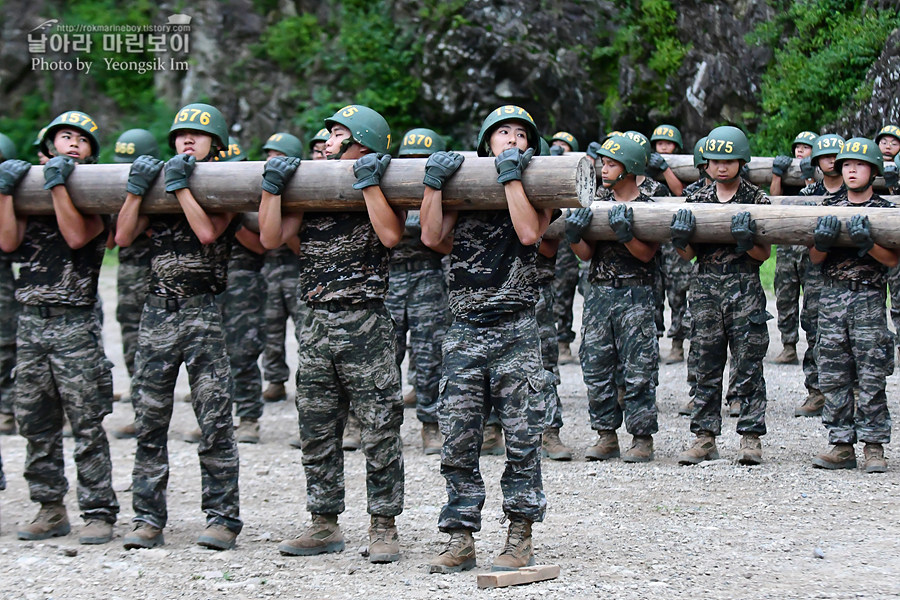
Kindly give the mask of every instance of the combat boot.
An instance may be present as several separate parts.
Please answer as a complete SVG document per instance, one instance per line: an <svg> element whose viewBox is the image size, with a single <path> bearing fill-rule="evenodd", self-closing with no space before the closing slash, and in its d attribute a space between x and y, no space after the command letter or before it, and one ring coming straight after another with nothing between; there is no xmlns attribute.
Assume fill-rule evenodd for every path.
<svg viewBox="0 0 900 600"><path fill-rule="evenodd" d="M640 436L634 435L632 441L632 445L622 456L622 461L628 463L644 463L654 461L654 446L652 436Z"/></svg>
<svg viewBox="0 0 900 600"><path fill-rule="evenodd" d="M278 547L279 552L284 555L305 556L340 552L344 551L345 543L338 522L338 515L329 515L311 514L311 526L298 538L282 542Z"/></svg>
<svg viewBox="0 0 900 600"><path fill-rule="evenodd" d="M794 417L810 417L821 416L822 414L825 402L825 396L818 390L812 388L809 392L807 397L803 404L796 408L794 412Z"/></svg>
<svg viewBox="0 0 900 600"><path fill-rule="evenodd" d="M559 351L558 356L558 365L569 364L574 363L575 359L571 350L570 343L568 342L559 342L558 347Z"/></svg>
<svg viewBox="0 0 900 600"><path fill-rule="evenodd" d="M738 463L745 465L759 465L762 461L762 456L761 441L758 434L754 433L747 433L742 435L740 443L740 450L738 456Z"/></svg>
<svg viewBox="0 0 900 600"><path fill-rule="evenodd" d="M202 436L202 433L199 427L183 434L182 435L182 441L193 444L198 444Z"/></svg>
<svg viewBox="0 0 900 600"><path fill-rule="evenodd" d="M15 419L13 414L5 413L0 413L0 435L11 435L15 434L16 430L16 426Z"/></svg>
<svg viewBox="0 0 900 600"><path fill-rule="evenodd" d="M715 436L707 432L703 432L697 436L690 448L680 454L678 461L680 465L694 465L706 461L719 459Z"/></svg>
<svg viewBox="0 0 900 600"><path fill-rule="evenodd" d="M134 525L131 533L123 539L123 545L125 549L150 549L164 544L163 530L143 521L137 521Z"/></svg>
<svg viewBox="0 0 900 600"><path fill-rule="evenodd" d="M883 445L879 443L866 443L864 447L864 469L866 473L882 473L887 471L887 463L884 454Z"/></svg>
<svg viewBox="0 0 900 600"><path fill-rule="evenodd" d="M346 451L354 451L359 449L361 445L361 428L360 423L356 416L350 413L344 432L342 442L342 449Z"/></svg>
<svg viewBox="0 0 900 600"><path fill-rule="evenodd" d="M429 573L454 573L469 570L476 566L476 557L472 532L467 530L455 530L450 532L450 538L444 550L429 563Z"/></svg>
<svg viewBox="0 0 900 600"><path fill-rule="evenodd" d="M228 550L234 548L236 540L237 533L229 529L224 525L216 523L212 523L207 526L202 534L198 537L197 544L204 547L215 550Z"/></svg>
<svg viewBox="0 0 900 600"><path fill-rule="evenodd" d="M403 402L404 408L415 408L417 404L417 396L416 391L417 390L413 389L409 392L403 396Z"/></svg>
<svg viewBox="0 0 900 600"><path fill-rule="evenodd" d="M21 540L40 540L68 535L71 530L66 509L62 501L42 503L36 516L31 523L18 531L16 536Z"/></svg>
<svg viewBox="0 0 900 600"><path fill-rule="evenodd" d="M510 571L535 564L533 555L532 532L532 521L516 519L510 521L507 538L503 551L493 562L491 571Z"/></svg>
<svg viewBox="0 0 900 600"><path fill-rule="evenodd" d="M776 364L791 364L793 365L798 364L798 356L796 350L796 344L784 344L782 352L772 361Z"/></svg>
<svg viewBox="0 0 900 600"><path fill-rule="evenodd" d="M388 517L372 515L370 521L368 555L369 563L387 563L399 561L400 557L399 539L394 517Z"/></svg>
<svg viewBox="0 0 900 600"><path fill-rule="evenodd" d="M265 402L270 402L272 403L285 401L287 397L285 386L283 382L270 382L266 389L263 392L262 397Z"/></svg>
<svg viewBox="0 0 900 600"><path fill-rule="evenodd" d="M425 455L435 455L441 453L442 445L442 440L437 423L422 423L422 435L423 451Z"/></svg>
<svg viewBox="0 0 900 600"><path fill-rule="evenodd" d="M482 456L495 455L504 455L505 449L503 438L502 429L500 425L489 424L484 426L482 447L480 453Z"/></svg>
<svg viewBox="0 0 900 600"><path fill-rule="evenodd" d="M83 545L95 545L104 544L112 540L113 534L113 524L99 519L88 519L85 524L79 537L79 543Z"/></svg>
<svg viewBox="0 0 900 600"><path fill-rule="evenodd" d="M818 455L812 459L812 467L832 470L843 469L855 469L857 465L854 446L851 444L835 444L830 451Z"/></svg>
<svg viewBox="0 0 900 600"><path fill-rule="evenodd" d="M260 440L260 428L258 420L249 418L241 417L239 424L235 431L235 438L238 443L246 443L257 444Z"/></svg>
<svg viewBox="0 0 900 600"><path fill-rule="evenodd" d="M672 364L679 363L684 361L684 357L683 340L677 339L672 339L670 354L665 358L665 364Z"/></svg>
<svg viewBox="0 0 900 600"><path fill-rule="evenodd" d="M693 411L694 405L694 400L690 399L679 407L678 412L679 415L691 416Z"/></svg>
<svg viewBox="0 0 900 600"><path fill-rule="evenodd" d="M586 460L591 461L601 461L620 457L620 449L616 432L611 430L598 431L598 436L597 443L586 450Z"/></svg>
<svg viewBox="0 0 900 600"><path fill-rule="evenodd" d="M136 437L136 427L134 422L132 422L118 429L113 430L112 433L113 436L118 439L131 439Z"/></svg>
<svg viewBox="0 0 900 600"><path fill-rule="evenodd" d="M289 445L294 448L298 449L302 449L302 442L299 436L293 436L289 442Z"/></svg>
<svg viewBox="0 0 900 600"><path fill-rule="evenodd" d="M571 449L564 445L560 438L560 428L552 427L547 429L543 432L542 439L542 455L552 460L563 461L570 461L573 457Z"/></svg>
<svg viewBox="0 0 900 600"><path fill-rule="evenodd" d="M739 400L734 400L729 403L728 415L731 417L739 417L741 409L741 404Z"/></svg>

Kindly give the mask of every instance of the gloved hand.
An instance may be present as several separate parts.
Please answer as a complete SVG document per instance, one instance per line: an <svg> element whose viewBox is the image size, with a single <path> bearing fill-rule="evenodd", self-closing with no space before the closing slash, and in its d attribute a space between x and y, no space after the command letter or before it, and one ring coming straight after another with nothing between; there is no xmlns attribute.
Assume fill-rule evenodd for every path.
<svg viewBox="0 0 900 600"><path fill-rule="evenodd" d="M518 148L511 148L502 152L495 159L495 166L499 175L497 181L502 184L515 180L521 180L522 174L530 161L534 153L534 149L528 148L525 152L521 152Z"/></svg>
<svg viewBox="0 0 900 600"><path fill-rule="evenodd" d="M756 223L751 217L750 213L745 211L734 215L732 218L731 229L731 234L737 242L736 247L736 252L746 252L752 249L754 245L754 237L756 230Z"/></svg>
<svg viewBox="0 0 900 600"><path fill-rule="evenodd" d="M447 181L460 167L464 161L464 156L456 152L442 151L438 151L430 155L426 163L425 168L424 184L436 190L441 190L443 186Z"/></svg>
<svg viewBox="0 0 900 600"><path fill-rule="evenodd" d="M8 195L12 195L16 187L27 174L31 168L31 164L22 160L13 159L4 161L0 166L0 194Z"/></svg>
<svg viewBox="0 0 900 600"><path fill-rule="evenodd" d="M618 204L608 211L608 218L610 226L616 235L619 242L624 244L630 241L634 238L633 231L633 209L622 204Z"/></svg>
<svg viewBox="0 0 900 600"><path fill-rule="evenodd" d="M593 141L587 146L586 154L590 157L595 161L599 159L599 152L602 148L602 146L599 142Z"/></svg>
<svg viewBox="0 0 900 600"><path fill-rule="evenodd" d="M43 170L45 181L44 189L49 190L56 186L65 184L66 180L75 168L75 163L74 159L64 156L57 156L50 159L44 166Z"/></svg>
<svg viewBox="0 0 900 600"><path fill-rule="evenodd" d="M285 187L299 167L301 161L299 157L275 156L268 160L265 164L261 187L265 191L274 195L281 195Z"/></svg>
<svg viewBox="0 0 900 600"><path fill-rule="evenodd" d="M567 210L565 221L565 235L570 244L575 244L582 240L583 233L586 231L590 224L593 216L593 211L589 208L580 208L573 211L570 209Z"/></svg>
<svg viewBox="0 0 900 600"><path fill-rule="evenodd" d="M407 216L405 223L405 228L413 232L421 232L420 211L410 211Z"/></svg>
<svg viewBox="0 0 900 600"><path fill-rule="evenodd" d="M867 216L859 215L854 215L847 223L848 233L852 241L859 249L858 256L863 257L872 249L875 243L872 237L869 220Z"/></svg>
<svg viewBox="0 0 900 600"><path fill-rule="evenodd" d="M662 155L654 152L655 153L651 153L650 158L647 164L646 171L648 176L655 178L666 171L670 167Z"/></svg>
<svg viewBox="0 0 900 600"><path fill-rule="evenodd" d="M555 156L560 156L564 154L565 153L565 149L558 145L554 145L550 147L550 155Z"/></svg>
<svg viewBox="0 0 900 600"><path fill-rule="evenodd" d="M896 164L889 164L884 169L884 175L883 175L886 187L891 188L896 188L900 182L900 170Z"/></svg>
<svg viewBox="0 0 900 600"><path fill-rule="evenodd" d="M773 161L772 174L780 177L784 175L785 170L791 166L792 162L792 158L788 156L782 155L777 155Z"/></svg>
<svg viewBox="0 0 900 600"><path fill-rule="evenodd" d="M814 179L815 173L815 168L812 164L811 157L806 157L801 159L799 167L803 178L806 180Z"/></svg>
<svg viewBox="0 0 900 600"><path fill-rule="evenodd" d="M358 181L352 185L354 189L361 190L367 187L375 186L379 185L382 177L391 161L391 155L378 153L364 155L355 162L353 169L354 174Z"/></svg>
<svg viewBox="0 0 900 600"><path fill-rule="evenodd" d="M188 180L193 172L196 163L196 159L193 155L183 154L179 154L170 159L165 166L165 174L166 192L171 193L189 187Z"/></svg>
<svg viewBox="0 0 900 600"><path fill-rule="evenodd" d="M827 216L822 216L818 217L816 227L814 231L814 245L815 249L821 252L829 252L839 236L841 225L837 217L831 215Z"/></svg>
<svg viewBox="0 0 900 600"><path fill-rule="evenodd" d="M126 191L137 196L144 196L162 170L165 163L164 162L149 155L141 155L131 165L128 179L126 187Z"/></svg>
<svg viewBox="0 0 900 600"><path fill-rule="evenodd" d="M696 227L696 219L690 210L681 208L673 216L670 226L670 233L673 246L681 250L685 250Z"/></svg>

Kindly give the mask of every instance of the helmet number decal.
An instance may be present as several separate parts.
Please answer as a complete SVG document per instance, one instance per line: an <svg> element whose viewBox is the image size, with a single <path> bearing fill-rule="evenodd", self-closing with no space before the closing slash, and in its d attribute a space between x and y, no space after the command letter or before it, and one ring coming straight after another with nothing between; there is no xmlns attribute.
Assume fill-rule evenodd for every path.
<svg viewBox="0 0 900 600"><path fill-rule="evenodd" d="M816 147L820 150L836 147L843 147L843 142L838 138L829 138L825 136L821 136L816 141Z"/></svg>
<svg viewBox="0 0 900 600"><path fill-rule="evenodd" d="M135 150L135 144L132 142L127 143L121 142L116 142L115 149L115 154L126 154L130 155L134 154Z"/></svg>
<svg viewBox="0 0 900 600"><path fill-rule="evenodd" d="M509 115L521 115L526 117L529 121L533 123L534 121L530 114L527 111L520 107L512 105L507 105L500 107L494 111L498 116Z"/></svg>
<svg viewBox="0 0 900 600"><path fill-rule="evenodd" d="M350 117L355 114L359 112L358 108L354 106L348 106L341 110L340 114L345 117Z"/></svg>
<svg viewBox="0 0 900 600"><path fill-rule="evenodd" d="M852 144L846 145L843 149L844 151L855 152L853 153L860 152L863 154L866 154L868 145L855 140Z"/></svg>
<svg viewBox="0 0 900 600"><path fill-rule="evenodd" d="M271 142L275 141L273 142L281 141L281 140L283 136L281 134L277 133L272 135L271 135L268 141Z"/></svg>
<svg viewBox="0 0 900 600"><path fill-rule="evenodd" d="M713 152L723 152L730 154L734 152L733 142L729 140L713 139L708 139L706 143L706 150Z"/></svg>
<svg viewBox="0 0 900 600"><path fill-rule="evenodd" d="M671 138L675 138L674 130L668 127L659 126L655 129L653 133L654 136L663 136Z"/></svg>
<svg viewBox="0 0 900 600"><path fill-rule="evenodd" d="M613 153L617 153L621 149L621 145L613 139L608 139L602 146L602 148L609 151Z"/></svg>
<svg viewBox="0 0 900 600"><path fill-rule="evenodd" d="M194 122L198 122L202 125L208 125L211 120L211 116L209 112L198 109L183 108L176 116L175 121L177 123Z"/></svg>
<svg viewBox="0 0 900 600"><path fill-rule="evenodd" d="M60 117L60 121L79 125L86 130L90 132L97 131L98 127L94 121L87 115L83 113L75 111L71 111L64 114Z"/></svg>
<svg viewBox="0 0 900 600"><path fill-rule="evenodd" d="M425 148L429 148L433 145L433 141L431 136L426 135L422 134L409 134L406 138L402 144L409 145L424 146Z"/></svg>

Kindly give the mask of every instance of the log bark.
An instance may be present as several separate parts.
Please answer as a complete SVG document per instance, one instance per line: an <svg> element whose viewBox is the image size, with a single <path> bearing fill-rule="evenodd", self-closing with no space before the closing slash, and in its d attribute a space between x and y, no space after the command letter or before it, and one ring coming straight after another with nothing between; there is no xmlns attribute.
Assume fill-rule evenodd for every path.
<svg viewBox="0 0 900 600"><path fill-rule="evenodd" d="M353 161L303 161L282 196L285 211L366 210L362 192L354 189ZM584 156L535 157L524 172L523 184L531 202L536 208L553 208L589 206L595 194L596 179L592 162ZM257 210L261 194L261 180L264 162L198 163L190 181L190 187L200 204L210 212L247 212ZM124 199L130 164L105 164L101 165L79 165L65 184L75 205L85 214L111 214L118 211ZM442 190L445 208L465 210L507 209L503 185L498 184L494 158L469 157ZM381 187L389 203L396 208L417 209L421 204L424 191L423 177L426 159L393 159L382 180ZM53 214L52 202L49 191L43 189L43 168L35 165L13 194L18 214ZM142 213L165 213L182 212L175 196L164 192L164 175L162 173L142 201Z"/></svg>
<svg viewBox="0 0 900 600"><path fill-rule="evenodd" d="M836 246L854 246L847 233L846 223L853 215L860 214L869 216L873 239L880 245L891 248L900 248L900 209L808 206L798 205L756 205L734 204L717 205L702 203L683 204L667 203L630 203L634 213L634 236L644 241L667 242L671 240L670 227L672 217L679 208L690 208L696 219L696 230L691 242L736 243L731 234L731 217L738 212L749 211L756 222L757 230L756 241L765 244L800 245L812 246L813 234L819 215L835 215L842 221L842 229ZM584 237L590 240L615 240L616 236L608 224L608 211L616 202L596 202L591 206L594 215L589 229ZM564 218L553 221L545 236L549 238L564 237Z"/></svg>

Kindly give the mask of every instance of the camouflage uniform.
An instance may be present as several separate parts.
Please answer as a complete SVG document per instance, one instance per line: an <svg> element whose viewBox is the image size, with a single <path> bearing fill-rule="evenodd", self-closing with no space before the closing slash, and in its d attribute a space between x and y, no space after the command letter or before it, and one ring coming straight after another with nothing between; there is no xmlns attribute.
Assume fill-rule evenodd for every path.
<svg viewBox="0 0 900 600"><path fill-rule="evenodd" d="M596 241L594 247L589 273L590 286L583 313L582 342L579 354L588 397L591 426L596 431L613 431L619 428L625 419L627 431L636 436L650 436L658 431L656 397L658 366L658 342L654 314L658 265L655 259L645 263L635 258L622 243L611 241ZM624 412L617 400L616 370L621 370L624 389ZM634 202L651 202L651 198L642 193Z"/></svg>
<svg viewBox="0 0 900 600"><path fill-rule="evenodd" d="M200 460L202 509L207 514L207 524L219 524L236 533L240 532L238 480L239 462L231 414L233 383L226 350L221 314L214 297L226 289L227 265L235 224L230 225L220 237L210 244L201 244L183 215L153 215L149 223L152 253L148 295L142 313L132 389L137 437L133 474L133 507L136 520L164 529L167 520L166 491L169 473L167 446L167 435L173 409L173 394L180 365L186 364L190 384L192 404L201 432L198 450Z"/></svg>
<svg viewBox="0 0 900 600"><path fill-rule="evenodd" d="M445 441L442 449L441 472L446 481L448 500L441 512L438 526L441 531L480 530L485 489L479 468L479 461L485 415L491 410L496 413L504 431L507 455L505 470L501 478L504 514L512 520L542 521L547 507L541 477L541 436L547 423L546 397L543 391L547 378L542 362L538 330L534 310L538 295L535 265L537 245L523 246L516 235L510 215L505 211L460 212L455 228L451 263L449 304L455 318L446 335L443 347L444 358L439 411L439 424Z"/></svg>
<svg viewBox="0 0 900 600"><path fill-rule="evenodd" d="M547 375L548 382L545 388L547 408L549 412L548 417L548 428L563 428L562 409L561 401L556 388L560 382L560 374L558 365L559 351L555 311L555 296L553 287L556 257L551 258L538 253L536 257L536 266L539 295L535 308L535 315L538 326L541 350L542 363Z"/></svg>
<svg viewBox="0 0 900 600"><path fill-rule="evenodd" d="M854 444L858 441L883 444L890 442L891 422L885 391L886 378L894 369L893 337L887 327L885 279L888 268L869 255L859 257L857 247L836 248L829 251L822 265L824 284L821 292L817 336L817 358L820 388L826 399L823 411L823 422L829 431L829 442L833 444ZM863 204L851 204L845 193L824 199L823 206L890 207L895 206L876 194ZM854 387L858 388L858 398L854 400Z"/></svg>
<svg viewBox="0 0 900 600"><path fill-rule="evenodd" d="M777 314L777 326L781 336L782 345L792 344L796 345L799 339L799 319L801 288L810 264L807 247L802 245L777 245L776 249L776 267L774 285ZM799 195L803 189L793 186L783 186L783 195Z"/></svg>
<svg viewBox="0 0 900 600"><path fill-rule="evenodd" d="M737 253L733 244L691 244L696 252L699 273L690 288L690 305L692 324L689 364L693 367L696 377L695 403L691 421L691 431L697 434L707 432L717 437L721 432L721 411L723 374L729 347L732 355L731 367L734 401L740 401L740 413L737 424L738 434L765 434L766 389L762 362L768 347L769 340L766 322L771 316L766 310L766 298L759 279L759 262L744 253ZM737 192L727 204L769 204L768 197L757 187L741 178ZM688 198L687 203L719 203L715 184L703 188Z"/></svg>
<svg viewBox="0 0 900 600"><path fill-rule="evenodd" d="M563 343L572 343L575 339L575 333L573 327L573 313L574 299L579 277L579 260L568 244L561 244L557 254L557 259L555 269L555 279L553 284L555 297L554 311L557 319L558 342Z"/></svg>
<svg viewBox="0 0 900 600"><path fill-rule="evenodd" d="M16 357L15 412L19 432L28 441L24 473L32 501L41 503L62 502L69 487L64 472L62 434L64 414L68 417L75 441L75 460L78 476L77 495L83 518L115 522L119 507L113 490L109 446L101 421L112 409L112 366L103 352L101 328L94 311L99 273L105 249L106 230L78 250L71 249L63 238L55 216L28 218L24 240L16 258L22 262L15 297L22 306L18 322Z"/></svg>
<svg viewBox="0 0 900 600"><path fill-rule="evenodd" d="M134 359L136 351L140 319L147 293L150 268L150 241L148 236L142 234L135 239L131 246L119 249L119 263L117 275L117 288L118 302L116 312L116 318L120 325L122 338L123 356L129 377L134 377Z"/></svg>
<svg viewBox="0 0 900 600"><path fill-rule="evenodd" d="M394 324L383 303L388 285L388 250L380 242L366 213L306 213L300 231L300 265L298 339L300 345L296 401L299 414L301 444L307 484L307 509L313 514L336 515L345 510L342 435L351 402L361 425L361 439L367 467L367 508L371 515L392 517L402 513L404 496L404 474L400 428L403 417L399 368L395 361Z"/></svg>
<svg viewBox="0 0 900 600"><path fill-rule="evenodd" d="M266 341L263 357L264 380L281 384L288 380L290 373L285 357L285 343L287 318L291 318L296 326L298 316L297 291L299 276L299 261L297 255L287 246L267 252L263 269L264 277L267 284L265 315L266 327Z"/></svg>
<svg viewBox="0 0 900 600"><path fill-rule="evenodd" d="M19 310L19 305L15 298L15 285L12 267L12 255L0 252L0 414L13 415L14 368L16 361L16 329Z"/></svg>

